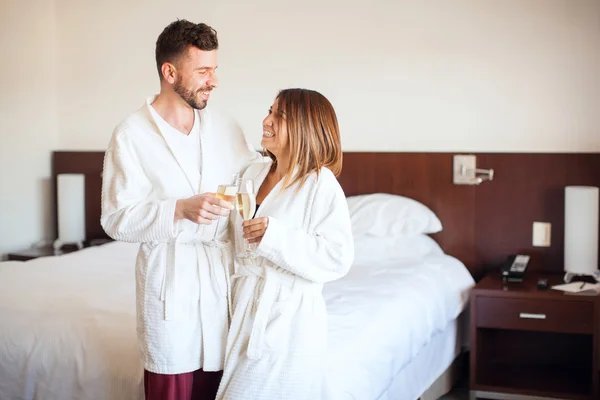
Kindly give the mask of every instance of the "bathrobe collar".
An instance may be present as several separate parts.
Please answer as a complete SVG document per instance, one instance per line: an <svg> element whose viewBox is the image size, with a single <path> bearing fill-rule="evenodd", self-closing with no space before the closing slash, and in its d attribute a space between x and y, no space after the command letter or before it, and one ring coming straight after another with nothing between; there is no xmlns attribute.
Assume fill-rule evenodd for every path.
<svg viewBox="0 0 600 400"><path fill-rule="evenodd" d="M171 152L188 181L194 195L199 193L201 185L201 176L200 171L202 168L190 162L191 158L183 156L179 147L174 144L171 137L165 133L166 126L167 122L157 113L151 105L154 101L157 95L146 98L146 106L149 115L157 127L159 132L165 141ZM204 133L208 130L209 122L208 112L205 110L195 110L195 123L197 122L199 126L199 143L201 154L201 163L205 160L205 156L202 145Z"/></svg>

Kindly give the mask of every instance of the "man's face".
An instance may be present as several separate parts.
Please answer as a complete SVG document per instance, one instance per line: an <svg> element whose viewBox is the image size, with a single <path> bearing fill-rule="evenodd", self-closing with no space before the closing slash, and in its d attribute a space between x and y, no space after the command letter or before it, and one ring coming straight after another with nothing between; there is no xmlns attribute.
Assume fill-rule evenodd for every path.
<svg viewBox="0 0 600 400"><path fill-rule="evenodd" d="M217 50L208 51L204 51L190 45L185 56L183 56L177 62L175 82L173 84L173 90L186 102L194 109L202 110L206 107L211 91L218 86L218 80L215 72L217 68Z"/></svg>

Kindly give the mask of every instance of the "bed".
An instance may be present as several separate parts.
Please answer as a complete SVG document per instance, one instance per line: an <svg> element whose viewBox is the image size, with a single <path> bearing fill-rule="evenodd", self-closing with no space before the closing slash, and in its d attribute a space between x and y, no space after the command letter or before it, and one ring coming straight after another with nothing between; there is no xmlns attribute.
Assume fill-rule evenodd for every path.
<svg viewBox="0 0 600 400"><path fill-rule="evenodd" d="M453 378L448 378L446 384L427 391L460 355L467 343L465 309L473 280L463 264L452 257L434 251L419 259L396 260L375 265L354 265L347 277L328 286L324 292L330 316L328 365L323 399L363 399L414 400L421 397L437 398L449 390L453 382Z"/></svg>
<svg viewBox="0 0 600 400"><path fill-rule="evenodd" d="M425 224L415 231L415 223L398 224L399 214L392 208L418 204L420 219L435 221L438 215L423 204L408 197L394 195L393 207L374 203L369 214L356 202L358 218L352 219L356 237L357 258L349 274L341 280L326 285L324 292L329 313L329 347L323 399L398 400L435 399L449 390L456 376L457 363L468 341L466 325L469 293L474 281L467 265L461 259L442 250L439 238L445 228ZM22 262L0 262L0 279L3 289L0 294L0 399L143 399L143 369L136 340L134 262L138 245L118 242L111 242L65 255ZM86 174L87 239L103 238L97 219L101 153L70 152L54 158L53 173L73 172ZM352 198L361 199L360 194L374 191L344 187ZM383 222L375 222L372 209L388 211L377 215ZM341 176L342 184L353 176Z"/></svg>
<svg viewBox="0 0 600 400"><path fill-rule="evenodd" d="M142 365L136 342L134 264L137 248L135 244L114 242L61 256L42 258L26 262L0 262L3 289L0 298L0 399L143 399ZM325 389L326 399L416 399L448 368L459 354L464 340L461 316L472 280L464 265L453 258L433 250L423 257L373 265L354 265L348 277L326 286L324 293L330 314L329 353Z"/></svg>

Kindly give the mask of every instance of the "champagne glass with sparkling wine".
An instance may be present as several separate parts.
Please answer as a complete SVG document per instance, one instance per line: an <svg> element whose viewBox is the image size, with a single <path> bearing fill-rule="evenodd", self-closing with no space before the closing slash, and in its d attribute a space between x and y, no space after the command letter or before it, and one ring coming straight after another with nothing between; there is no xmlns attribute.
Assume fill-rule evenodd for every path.
<svg viewBox="0 0 600 400"><path fill-rule="evenodd" d="M233 205L235 201L236 196L238 189L238 182L237 175L234 175L232 183L219 185L217 190L216 197L232 204ZM212 240L208 243L210 246L217 247L220 245L220 241L217 238L219 223L221 218L222 217L218 216L215 231Z"/></svg>
<svg viewBox="0 0 600 400"><path fill-rule="evenodd" d="M243 220L245 221L253 218L256 211L256 197L254 180L250 179L243 179L241 182L237 193L235 206ZM247 248L245 252L246 257L254 258L255 254L250 243L247 243Z"/></svg>

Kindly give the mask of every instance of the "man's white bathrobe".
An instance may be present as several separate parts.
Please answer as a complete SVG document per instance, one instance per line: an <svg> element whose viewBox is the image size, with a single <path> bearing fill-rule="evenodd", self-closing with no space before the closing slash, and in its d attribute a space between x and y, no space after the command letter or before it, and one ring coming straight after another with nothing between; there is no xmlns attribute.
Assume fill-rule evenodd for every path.
<svg viewBox="0 0 600 400"><path fill-rule="evenodd" d="M324 167L317 178L316 172L310 176L300 190L296 192L297 184L280 193L282 182L279 182L259 207L256 217L269 217L267 231L256 249L255 265L236 259L236 273L232 278L234 312L228 340L224 373L217 399L238 400L276 399L315 400L320 399L327 332L327 314L322 292L323 284L342 277L349 271L354 255L350 217L344 193L332 172ZM263 182L269 169L270 163L252 163L243 176L256 178L256 188ZM236 253L240 254L246 246L241 225L242 219L237 215L230 220L235 230Z"/></svg>
<svg viewBox="0 0 600 400"><path fill-rule="evenodd" d="M202 368L206 371L222 370L229 319L228 300L229 276L233 265L230 248L209 247L203 244L212 239L217 224L199 225L186 220L174 221L176 200L207 192L216 192L218 184L231 183L233 174L238 172L258 155L251 149L238 126L230 120L207 108L196 113L200 126L201 168L192 157L165 132L169 127L150 105L154 101L153 96L136 112L128 117L116 127L105 156L102 195L102 225L108 235L116 240L141 243L136 263L136 287L138 336L141 342L145 369L154 373L169 374L185 373ZM226 239L228 235L227 217L221 217L218 237Z"/></svg>

